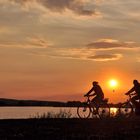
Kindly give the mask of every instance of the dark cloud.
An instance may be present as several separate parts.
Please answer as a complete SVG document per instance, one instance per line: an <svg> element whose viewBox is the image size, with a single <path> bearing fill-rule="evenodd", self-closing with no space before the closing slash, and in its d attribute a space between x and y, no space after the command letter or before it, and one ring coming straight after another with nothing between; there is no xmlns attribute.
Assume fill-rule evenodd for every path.
<svg viewBox="0 0 140 140"><path fill-rule="evenodd" d="M61 57L69 59L73 59L84 60L99 61L109 61L118 60L123 56L120 54L108 54L94 55L87 55L83 56L82 54L80 57L80 54L75 55L71 56L73 55L65 55L59 54L54 56L55 57Z"/></svg>
<svg viewBox="0 0 140 140"><path fill-rule="evenodd" d="M120 42L117 40L107 39L103 39L98 41L97 41L87 44L87 47L93 49L114 49L121 48L125 49L139 47L135 44L137 43L131 42Z"/></svg>
<svg viewBox="0 0 140 140"><path fill-rule="evenodd" d="M43 5L49 9L53 11L62 12L66 10L67 9L72 11L77 14L82 15L87 15L92 16L90 15L95 15L97 14L95 10L96 9L92 9L92 10L87 8L84 2L82 2L79 0L80 1L76 0L39 0L37 1L43 4L41 5Z"/></svg>
<svg viewBox="0 0 140 140"><path fill-rule="evenodd" d="M9 1L18 3L23 4L27 2L32 1L33 0L9 0Z"/></svg>
<svg viewBox="0 0 140 140"><path fill-rule="evenodd" d="M79 0L9 0L17 3L18 3L22 5L24 5L30 2L30 3L33 2L38 2L36 3L40 4L51 11L55 12L59 12L62 13L66 11L67 10L69 10L78 15L89 16L96 16L100 15L99 11L98 13L94 5L92 8L92 10L90 4L86 2Z"/></svg>
<svg viewBox="0 0 140 140"><path fill-rule="evenodd" d="M123 56L120 54L101 54L103 55L98 55L90 56L86 59L90 59L96 61L106 61L117 60L121 58Z"/></svg>

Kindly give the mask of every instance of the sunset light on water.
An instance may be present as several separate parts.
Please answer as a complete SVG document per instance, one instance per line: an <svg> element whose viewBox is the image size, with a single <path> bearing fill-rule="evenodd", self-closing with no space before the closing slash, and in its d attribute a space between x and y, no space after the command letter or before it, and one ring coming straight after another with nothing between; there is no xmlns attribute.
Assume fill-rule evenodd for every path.
<svg viewBox="0 0 140 140"><path fill-rule="evenodd" d="M111 116L115 116L117 113L118 109L113 107L114 108L110 108L110 112Z"/></svg>

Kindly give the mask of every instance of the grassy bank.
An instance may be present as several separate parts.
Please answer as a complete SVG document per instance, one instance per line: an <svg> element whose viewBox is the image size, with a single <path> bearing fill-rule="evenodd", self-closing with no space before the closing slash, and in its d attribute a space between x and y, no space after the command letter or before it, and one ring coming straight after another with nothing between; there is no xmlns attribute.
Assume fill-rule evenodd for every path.
<svg viewBox="0 0 140 140"><path fill-rule="evenodd" d="M87 140L104 139L109 140L109 139L113 140L128 139L126 140L140 139L140 120L139 118L132 120L128 119L123 120L111 119L104 120L94 119L68 119L62 118L64 119L52 118L48 118L46 119L26 119L6 120L0 120L0 140L33 140L83 140Z"/></svg>

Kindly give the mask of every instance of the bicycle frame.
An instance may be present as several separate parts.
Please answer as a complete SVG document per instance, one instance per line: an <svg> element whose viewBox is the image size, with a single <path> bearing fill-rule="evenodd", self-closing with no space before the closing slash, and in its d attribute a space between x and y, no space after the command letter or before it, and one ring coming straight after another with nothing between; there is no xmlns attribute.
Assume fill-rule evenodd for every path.
<svg viewBox="0 0 140 140"><path fill-rule="evenodd" d="M90 98L92 95L90 96L91 95L87 96L86 95L86 99L85 102L89 105L93 102L91 101ZM100 105L107 104L108 100L107 98L103 100L96 104L98 105L96 106Z"/></svg>
<svg viewBox="0 0 140 140"><path fill-rule="evenodd" d="M109 107L109 111L110 113L110 108L107 102L108 102L108 99L100 101L100 102L96 104L95 102L95 104L91 102L93 101L90 100L90 97L93 95L89 96L85 96L87 97L86 102L90 108L90 109L93 114L96 110L97 112L101 106L106 106L108 109ZM103 107L103 108L104 108L105 107ZM93 110L92 111L92 109L93 109Z"/></svg>
<svg viewBox="0 0 140 140"><path fill-rule="evenodd" d="M86 96L86 98L85 102L88 104L92 103L91 102L90 97L92 96Z"/></svg>
<svg viewBox="0 0 140 140"><path fill-rule="evenodd" d="M97 105L93 103L93 105L91 100L90 97L92 96L86 96L85 103L84 101L84 106L80 107L77 108L77 113L80 118L89 118L92 114L92 118L97 117L95 118L99 118L101 119L106 117L110 117L110 109L108 104L106 103L108 102L104 102L104 101L100 103L100 101ZM104 107L101 106L104 105Z"/></svg>
<svg viewBox="0 0 140 140"><path fill-rule="evenodd" d="M126 102L122 103L122 104L126 103L130 103L132 106L133 104L131 100L132 96L130 93L128 96L129 97Z"/></svg>

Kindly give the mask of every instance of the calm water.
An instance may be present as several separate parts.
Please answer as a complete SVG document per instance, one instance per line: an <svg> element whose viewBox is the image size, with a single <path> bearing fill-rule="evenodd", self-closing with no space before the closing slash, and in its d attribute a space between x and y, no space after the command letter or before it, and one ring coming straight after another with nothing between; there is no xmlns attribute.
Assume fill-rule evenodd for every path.
<svg viewBox="0 0 140 140"><path fill-rule="evenodd" d="M41 115L48 112L59 113L60 111L71 112L72 116L70 117L78 117L77 114L77 108L71 108L65 107L67 108L60 107L62 108L58 107L0 107L0 119L9 119L24 118L32 118L38 115Z"/></svg>
<svg viewBox="0 0 140 140"><path fill-rule="evenodd" d="M0 119L10 119L25 118L34 118L38 116L38 115L40 116L44 114L44 113L47 114L49 112L56 114L58 113L59 115L60 111L65 112L70 112L72 114L71 117L78 117L77 112L77 108L65 107L0 107ZM115 116L118 109L116 108L110 108L110 114L114 116L114 114Z"/></svg>

